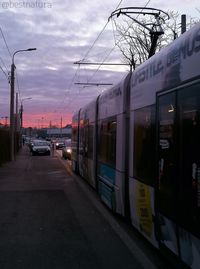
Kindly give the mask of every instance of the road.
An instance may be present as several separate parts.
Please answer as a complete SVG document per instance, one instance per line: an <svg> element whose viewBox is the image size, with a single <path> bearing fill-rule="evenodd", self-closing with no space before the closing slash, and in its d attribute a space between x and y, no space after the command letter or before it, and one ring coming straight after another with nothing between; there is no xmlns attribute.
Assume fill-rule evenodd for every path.
<svg viewBox="0 0 200 269"><path fill-rule="evenodd" d="M57 153L52 156L31 156L29 152L28 148L24 147L20 154L14 162L3 165L0 170L0 268L5 269L62 269L66 268L75 269L81 268L86 269L104 269L111 268L120 269L124 268L129 269L140 269L145 268L152 269L169 267L156 251L150 248L147 242L133 232L132 228L127 225L115 216L102 204L97 195L83 180L71 174L67 162L61 159Z"/></svg>

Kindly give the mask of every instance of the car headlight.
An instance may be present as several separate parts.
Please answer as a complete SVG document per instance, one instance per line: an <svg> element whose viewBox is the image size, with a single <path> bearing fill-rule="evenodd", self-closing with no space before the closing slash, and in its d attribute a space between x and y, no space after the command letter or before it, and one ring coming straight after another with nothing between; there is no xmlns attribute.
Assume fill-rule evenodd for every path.
<svg viewBox="0 0 200 269"><path fill-rule="evenodd" d="M72 150L71 149L67 149L67 153L71 153Z"/></svg>

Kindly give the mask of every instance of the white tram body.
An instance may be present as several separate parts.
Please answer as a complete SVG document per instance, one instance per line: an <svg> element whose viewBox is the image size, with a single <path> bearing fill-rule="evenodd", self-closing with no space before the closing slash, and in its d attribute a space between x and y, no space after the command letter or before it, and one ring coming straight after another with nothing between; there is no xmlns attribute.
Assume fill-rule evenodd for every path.
<svg viewBox="0 0 200 269"><path fill-rule="evenodd" d="M193 269L198 269L200 262L200 131L200 22L190 30L182 35L171 44L139 66L132 74L128 74L121 83L104 92L95 100L75 115L75 123L79 114L78 126L74 124L79 132L79 143L74 143L78 146L79 158L78 173L92 185L96 188L103 202L115 212L130 218L133 225L141 233L155 246L180 262L181 265L186 265ZM91 141L90 151L92 158L88 158L86 143L82 141ZM89 127L84 130L82 123ZM73 162L77 164L77 156ZM92 131L88 132L90 126Z"/></svg>
<svg viewBox="0 0 200 269"><path fill-rule="evenodd" d="M96 150L96 132L97 102L98 98L96 99L85 106L80 110L79 125L79 163L78 161L80 175L94 188L96 189L96 155L97 157Z"/></svg>
<svg viewBox="0 0 200 269"><path fill-rule="evenodd" d="M134 226L156 246L169 250L192 268L199 269L200 253L200 233L199 229L200 219L200 98L200 24L198 24L189 31L182 35L170 45L139 66L133 73L131 81L130 126L129 180L129 185L131 220Z"/></svg>
<svg viewBox="0 0 200 269"><path fill-rule="evenodd" d="M122 82L108 90L99 96L98 105L98 143L97 166L97 171L98 191L101 198L113 211L123 215L125 214L125 183L126 163L127 157L126 159L127 150L125 147L127 135L126 123L127 121L127 114L129 107L129 99L130 75L129 73Z"/></svg>

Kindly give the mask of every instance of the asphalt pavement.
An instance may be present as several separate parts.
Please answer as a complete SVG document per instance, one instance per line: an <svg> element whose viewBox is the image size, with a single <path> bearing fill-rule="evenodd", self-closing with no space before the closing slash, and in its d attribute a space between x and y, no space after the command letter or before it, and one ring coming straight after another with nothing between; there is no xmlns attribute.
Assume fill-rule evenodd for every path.
<svg viewBox="0 0 200 269"><path fill-rule="evenodd" d="M127 225L115 216L102 204L97 195L84 181L73 174L70 170L70 164L66 161L62 160L58 151L50 156L31 156L28 147L24 146L13 162L7 163L0 167L0 269L79 269L77 268L85 269L106 269L111 268L120 269L124 268L129 269L141 269L146 268L150 269L163 268L168 268L168 266L159 256L156 251L151 249L137 234L132 233L132 228Z"/></svg>

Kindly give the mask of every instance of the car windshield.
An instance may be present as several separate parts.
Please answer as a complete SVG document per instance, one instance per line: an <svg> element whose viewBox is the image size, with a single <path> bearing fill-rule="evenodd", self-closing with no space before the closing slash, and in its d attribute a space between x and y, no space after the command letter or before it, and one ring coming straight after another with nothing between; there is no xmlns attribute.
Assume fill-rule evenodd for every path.
<svg viewBox="0 0 200 269"><path fill-rule="evenodd" d="M34 146L48 146L48 143L44 141L36 141L38 142L34 142Z"/></svg>

